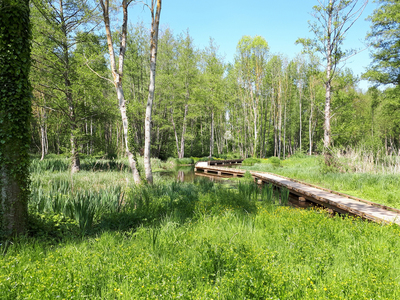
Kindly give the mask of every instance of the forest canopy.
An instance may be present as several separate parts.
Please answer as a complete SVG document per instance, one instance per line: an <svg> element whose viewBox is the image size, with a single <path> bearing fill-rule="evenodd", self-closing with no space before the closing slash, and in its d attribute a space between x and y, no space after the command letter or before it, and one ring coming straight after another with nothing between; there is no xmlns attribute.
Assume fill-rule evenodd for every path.
<svg viewBox="0 0 400 300"><path fill-rule="evenodd" d="M323 151L325 85L322 61L315 53L299 54L291 60L284 54L276 54L272 45L262 36L244 36L238 41L234 61L226 62L218 49L218 41L210 39L208 47L198 48L189 30L175 34L172 28L161 26L158 41L157 72L151 122L151 156L166 159L170 157L203 156L261 157L276 156L284 158L299 151L310 154ZM30 76L33 87L33 111L30 152L43 154L54 153L78 158L83 155L94 155L100 157L114 157L125 155L124 129L115 99L115 89L109 68L107 40L102 29L101 12L88 1L64 1L64 21L60 20L59 6L35 0L32 6L31 18L33 35L32 54L33 65ZM339 69L331 83L331 147L362 146L371 149L384 149L388 152L398 149L400 143L398 75L399 58L398 19L399 4L395 1L381 1L371 17L371 31L368 37L374 52L374 63L365 76L375 82L393 85L386 89L371 88L363 93L357 86L358 79L350 69ZM143 155L145 143L145 115L149 84L150 60L150 30L143 24L131 19L127 29L124 74L121 80L126 101L126 112L129 123L128 143L137 155ZM118 32L114 32L114 48L119 51Z"/></svg>

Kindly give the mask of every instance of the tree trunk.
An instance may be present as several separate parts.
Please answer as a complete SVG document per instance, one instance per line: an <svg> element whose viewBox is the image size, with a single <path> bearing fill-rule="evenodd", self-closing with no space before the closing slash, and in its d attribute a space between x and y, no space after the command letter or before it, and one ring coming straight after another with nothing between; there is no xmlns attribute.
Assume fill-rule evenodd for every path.
<svg viewBox="0 0 400 300"><path fill-rule="evenodd" d="M279 143L278 148L278 157L281 158L282 136L282 106L281 99L282 101L281 92L282 94L281 87L281 82L279 82L279 91L278 98L279 96L278 103L278 128L279 132L278 143Z"/></svg>
<svg viewBox="0 0 400 300"><path fill-rule="evenodd" d="M76 138L75 134L76 128L75 118L73 106L74 105L70 104L70 131L71 129L70 136L71 156L71 170L72 174L73 174L80 171L80 161L79 154L76 142Z"/></svg>
<svg viewBox="0 0 400 300"><path fill-rule="evenodd" d="M182 158L180 156L179 144L178 140L178 136L176 127L173 116L173 110L171 107L171 121L173 126L175 139L177 152L178 156L178 158Z"/></svg>
<svg viewBox="0 0 400 300"><path fill-rule="evenodd" d="M159 25L159 21L161 9L161 0L157 0L156 11L154 15L155 6L154 0L152 0L151 15L152 14L151 40L150 49L150 79L148 101L147 101L145 121L145 137L144 158L144 162L145 174L147 182L151 184L153 183L153 178L151 166L151 121L152 107L154 98L155 84L156 69L157 51L158 39Z"/></svg>
<svg viewBox="0 0 400 300"><path fill-rule="evenodd" d="M120 82L117 86L117 94L119 102L119 107L121 115L123 127L125 144L125 150L128 157L130 167L131 167L132 172L134 180L136 184L140 184L141 182L140 175L137 169L136 165L136 161L134 157L134 156L129 149L129 147L128 140L129 142L128 133L128 121L126 113L126 104L121 83Z"/></svg>
<svg viewBox="0 0 400 300"><path fill-rule="evenodd" d="M300 152L302 149L302 86L300 83L299 98L299 144Z"/></svg>
<svg viewBox="0 0 400 300"><path fill-rule="evenodd" d="M265 149L264 156L265 158L267 153L269 140L270 135L271 119L272 110L270 110L269 118L268 122L269 121L268 127L267 140L266 146Z"/></svg>
<svg viewBox="0 0 400 300"><path fill-rule="evenodd" d="M203 131L203 124L204 123L200 122L200 127L201 143L201 147L202 151L201 152L203 156L204 150L204 146Z"/></svg>
<svg viewBox="0 0 400 300"><path fill-rule="evenodd" d="M311 96L311 106L310 110L309 125L309 155L312 155L312 121L314 105L314 101L313 94Z"/></svg>
<svg viewBox="0 0 400 300"><path fill-rule="evenodd" d="M61 0L59 4L60 8L60 14L61 28L63 35L64 40L62 42L63 53L64 71L63 76L65 89L64 91L68 105L69 115L70 142L71 152L71 173L73 174L80 171L80 165L79 152L77 147L76 136L76 128L77 128L75 116L75 107L72 94L72 85L70 79L70 71L71 67L69 59L69 48L67 43L68 39L68 35L64 16L63 12L64 6Z"/></svg>
<svg viewBox="0 0 400 300"><path fill-rule="evenodd" d="M44 131L45 141L45 155L49 154L48 153L49 144L48 139L47 128L47 124L45 123Z"/></svg>
<svg viewBox="0 0 400 300"><path fill-rule="evenodd" d="M24 232L27 228L29 189L29 157L31 102L31 91L29 82L30 48L31 37L29 13L29 1L0 1L0 35L1 39L0 48L0 148L0 235L2 240Z"/></svg>
<svg viewBox="0 0 400 300"><path fill-rule="evenodd" d="M41 161L43 160L46 153L46 145L45 128L45 116L42 116L40 115L40 123L41 141ZM40 114L40 112L38 113Z"/></svg>
<svg viewBox="0 0 400 300"><path fill-rule="evenodd" d="M211 116L210 133L210 148L209 157L211 158L213 154L214 144L214 112L212 109Z"/></svg>
<svg viewBox="0 0 400 300"><path fill-rule="evenodd" d="M126 102L124 96L122 85L122 81L124 61L124 57L126 49L126 39L127 31L128 11L127 9L128 5L127 0L122 0L123 16L122 32L120 36L121 38L121 45L119 53L119 59L118 70L116 69L115 56L113 46L112 36L110 28L109 13L109 0L100 0L100 4L102 8L105 27L106 31L107 41L110 58L110 64L116 90L122 120L124 135L125 145L125 149L133 175L134 180L136 184L140 184L141 182L140 176L136 166L136 161L133 154L129 151L128 126L129 128L126 112Z"/></svg>
<svg viewBox="0 0 400 300"><path fill-rule="evenodd" d="M188 104L185 104L184 116L183 123L181 139L180 147L179 158L184 158L184 150L186 129L186 121L188 110Z"/></svg>
<svg viewBox="0 0 400 300"><path fill-rule="evenodd" d="M328 20L327 37L326 36L327 44L327 53L326 60L327 58L326 74L326 78L325 87L326 91L325 98L324 124L324 149L325 151L330 147L331 141L330 113L331 109L330 110L331 100L331 82L332 78L331 77L332 63L331 34L332 34L331 30L332 24L332 12L331 10L328 16ZM332 0L330 0L330 4L332 5Z"/></svg>
<svg viewBox="0 0 400 300"><path fill-rule="evenodd" d="M329 148L331 143L330 126L330 112L331 92L331 87L330 82L329 80L326 84L326 91L325 102L324 121L324 146L325 150ZM327 71L327 76L328 78L328 73L331 71Z"/></svg>
<svg viewBox="0 0 400 300"><path fill-rule="evenodd" d="M7 165L3 165L1 168L1 176L0 180L1 194L1 204L0 209L2 220L1 220L3 224L0 223L5 235L9 236L16 233L22 233L25 229L27 224L26 222L28 214L27 209L27 200L21 199L22 191L15 177L16 176L11 175L9 169ZM5 156L8 154L4 152Z"/></svg>
<svg viewBox="0 0 400 300"><path fill-rule="evenodd" d="M285 102L284 115L284 127L283 144L283 159L285 159L286 155L286 111L287 109L286 104Z"/></svg>
<svg viewBox="0 0 400 300"><path fill-rule="evenodd" d="M93 152L93 129L92 118L91 116L90 127L90 154L94 153Z"/></svg>

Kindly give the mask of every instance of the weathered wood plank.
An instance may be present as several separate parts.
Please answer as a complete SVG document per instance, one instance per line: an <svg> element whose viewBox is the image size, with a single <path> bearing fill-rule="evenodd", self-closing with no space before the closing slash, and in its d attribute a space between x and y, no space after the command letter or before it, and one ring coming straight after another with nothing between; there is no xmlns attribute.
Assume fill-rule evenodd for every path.
<svg viewBox="0 0 400 300"><path fill-rule="evenodd" d="M291 179L271 173L250 171L251 175L259 182L267 182L279 187L285 187L289 189L290 193L294 194L309 201L316 203L335 210L341 213L346 213L377 222L393 223L400 224L400 210L376 203L341 193L296 180ZM238 169L232 169L214 166L210 166L207 162L196 164L196 170L202 170L206 173L210 171L220 174L235 176L244 176L246 171Z"/></svg>

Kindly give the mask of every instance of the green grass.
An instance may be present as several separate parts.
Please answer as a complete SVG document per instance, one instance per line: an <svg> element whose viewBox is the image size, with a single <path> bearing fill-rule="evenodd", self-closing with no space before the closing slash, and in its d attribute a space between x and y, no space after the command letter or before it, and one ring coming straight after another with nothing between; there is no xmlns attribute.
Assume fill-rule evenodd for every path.
<svg viewBox="0 0 400 300"><path fill-rule="evenodd" d="M253 166L243 166L239 168L249 170L269 172L311 183L323 187L358 197L375 202L400 209L400 174L368 173L361 173L349 172L345 173L325 172L322 166L322 158L313 156L305 156L301 157L296 157L281 161L281 166L279 167L269 164L256 164Z"/></svg>
<svg viewBox="0 0 400 300"><path fill-rule="evenodd" d="M257 215L224 209L217 214L203 214L196 220L180 224L168 216L157 226L141 226L131 231L106 231L93 237L71 240L52 246L29 239L16 241L0 259L0 299L7 299L169 299L386 299L396 299L400 297L399 275L400 267L400 229L396 226L384 226L350 218L331 217L323 212L268 205L259 207Z"/></svg>
<svg viewBox="0 0 400 300"><path fill-rule="evenodd" d="M83 171L71 177L68 173L38 167L38 171L32 175L34 195L30 203L30 230L28 235L11 241L0 240L0 299L243 299L398 299L400 295L400 228L396 225L385 225L344 217L334 217L321 210L302 210L280 205L286 202L287 189L278 193L267 185L261 190L247 178L239 182L236 189L201 179L192 183L180 183L155 176L155 185L134 186L130 178L130 172L108 170L95 172ZM313 158L282 161L283 167L275 167L271 164L264 164L273 170L297 170L301 162L309 172L318 166ZM88 224L84 219L90 218L93 212L93 217Z"/></svg>

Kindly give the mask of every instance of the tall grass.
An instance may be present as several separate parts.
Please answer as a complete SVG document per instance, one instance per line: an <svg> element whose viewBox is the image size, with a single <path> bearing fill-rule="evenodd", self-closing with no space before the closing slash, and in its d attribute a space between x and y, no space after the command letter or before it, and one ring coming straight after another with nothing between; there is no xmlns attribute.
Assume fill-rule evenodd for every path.
<svg viewBox="0 0 400 300"><path fill-rule="evenodd" d="M170 180L166 182L156 175L155 184L150 186L146 185L136 186L132 182L129 169L121 168L117 161L107 165L103 160L89 164L92 170L99 168L97 172L89 171L82 171L73 175L66 171L60 172L61 168L56 169L51 167L51 163L46 161L36 163L33 167L31 190L32 194L29 204L29 210L33 218L32 235L41 224L46 227L56 226L58 221L62 223L74 221L81 233L95 232L108 228L128 229L143 223L156 223L168 216L172 216L180 222L195 218L197 214L203 214L211 210L216 211L222 209L242 209L249 212L254 211L254 204L249 203L255 199L248 198L242 199L235 190L228 191L214 188L214 183L207 180L198 180L194 183L180 184ZM57 216L51 226L43 225L45 215L52 216ZM57 166L62 165L63 160L51 159Z"/></svg>
<svg viewBox="0 0 400 300"><path fill-rule="evenodd" d="M400 157L394 150L390 155L386 155L385 150L383 149L377 151L373 151L369 149L362 147L353 148L348 146L345 150L336 149L333 151L334 155L343 165L346 169L357 173L386 174L400 174Z"/></svg>

